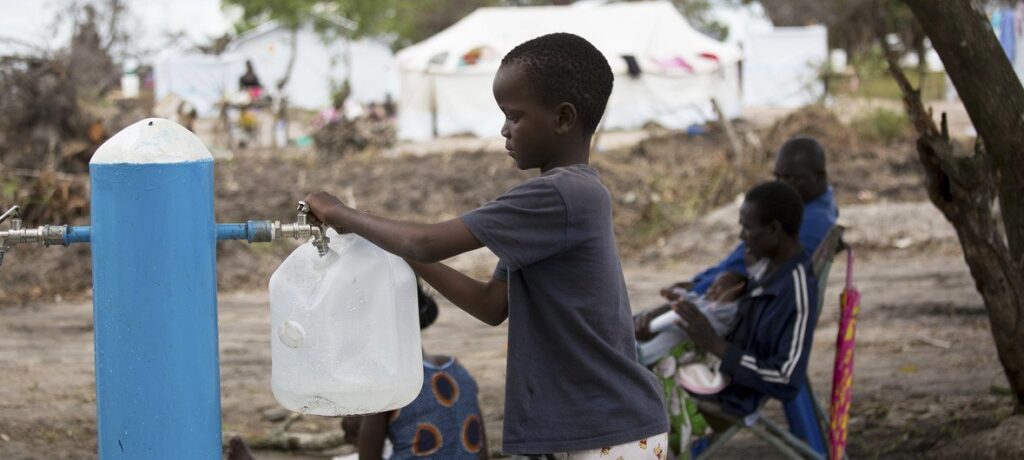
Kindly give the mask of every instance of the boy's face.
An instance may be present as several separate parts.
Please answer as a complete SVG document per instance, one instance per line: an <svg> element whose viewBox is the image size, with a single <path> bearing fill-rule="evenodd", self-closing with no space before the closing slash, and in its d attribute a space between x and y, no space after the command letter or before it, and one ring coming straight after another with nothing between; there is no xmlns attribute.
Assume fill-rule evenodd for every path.
<svg viewBox="0 0 1024 460"><path fill-rule="evenodd" d="M770 257L774 255L780 243L781 226L777 222L763 223L756 203L744 202L740 209L740 217L739 222L741 226L740 239L744 242L747 254L753 256L754 261L766 257Z"/></svg>
<svg viewBox="0 0 1024 460"><path fill-rule="evenodd" d="M516 63L500 67L495 77L492 88L496 102L505 116L505 120L500 133L506 140L505 146L509 154L516 162L517 167L522 170L541 168L550 160L553 152L557 151L558 136L556 131L558 124L558 114L555 107L543 103L541 98L529 83L529 78Z"/></svg>

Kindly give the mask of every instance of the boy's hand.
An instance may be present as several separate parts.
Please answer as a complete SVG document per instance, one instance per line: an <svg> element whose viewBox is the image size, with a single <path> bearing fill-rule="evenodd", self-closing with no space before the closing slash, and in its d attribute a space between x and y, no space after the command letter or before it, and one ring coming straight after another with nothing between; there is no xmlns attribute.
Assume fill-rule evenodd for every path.
<svg viewBox="0 0 1024 460"><path fill-rule="evenodd" d="M672 307L677 314L681 317L679 324L688 335L693 342L701 349L706 351L720 358L723 358L727 347L727 342L716 335L712 327L707 319L694 304L686 301L672 303Z"/></svg>
<svg viewBox="0 0 1024 460"><path fill-rule="evenodd" d="M340 200L327 192L321 191L307 195L304 200L310 208L310 211L312 215L310 220L315 224L323 223L327 223L327 215L329 211L336 207L345 205ZM335 229L341 233L341 229Z"/></svg>

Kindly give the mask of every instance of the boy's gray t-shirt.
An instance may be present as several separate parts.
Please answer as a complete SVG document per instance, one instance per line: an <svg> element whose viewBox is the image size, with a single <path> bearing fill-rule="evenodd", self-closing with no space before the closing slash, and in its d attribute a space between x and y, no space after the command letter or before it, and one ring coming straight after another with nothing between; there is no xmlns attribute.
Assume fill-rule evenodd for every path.
<svg viewBox="0 0 1024 460"><path fill-rule="evenodd" d="M594 169L585 164L556 168L516 186L497 199L461 217L473 234L500 258L494 277L508 281L509 327L503 449L508 454L538 454L574 451L612 446L667 432L667 417L654 375L637 362L632 319L612 224L611 198Z"/></svg>

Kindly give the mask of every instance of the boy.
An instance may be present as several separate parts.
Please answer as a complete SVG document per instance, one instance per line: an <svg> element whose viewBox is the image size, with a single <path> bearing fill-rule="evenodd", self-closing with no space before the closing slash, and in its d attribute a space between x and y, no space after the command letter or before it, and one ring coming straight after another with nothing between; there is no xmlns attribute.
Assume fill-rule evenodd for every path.
<svg viewBox="0 0 1024 460"><path fill-rule="evenodd" d="M323 191L305 198L314 214L326 224L361 235L386 250L407 259L419 275L453 303L491 326L509 320L503 449L506 454L555 455L564 458L589 458L604 454L614 457L664 459L668 425L654 377L637 362L628 299L612 227L610 196L589 164L589 144L611 93L613 77L605 57L587 41L575 35L560 33L539 37L519 45L504 57L493 84L494 97L506 120L501 130L509 154L520 169L540 169L541 175L516 186L497 199L456 219L436 224L420 224L391 220L353 210ZM436 262L485 245L500 258L492 279L482 283Z"/></svg>

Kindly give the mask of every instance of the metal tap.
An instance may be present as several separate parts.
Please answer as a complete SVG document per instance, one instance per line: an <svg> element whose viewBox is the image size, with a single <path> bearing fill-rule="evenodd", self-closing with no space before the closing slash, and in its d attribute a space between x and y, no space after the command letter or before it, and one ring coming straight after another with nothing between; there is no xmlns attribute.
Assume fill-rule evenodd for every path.
<svg viewBox="0 0 1024 460"><path fill-rule="evenodd" d="M65 237L68 231L67 226L59 225L45 225L35 228L22 228L21 212L19 206L13 206L0 216L0 223L10 219L10 230L0 232L0 265L2 265L4 255L17 244L35 244L39 246L67 245Z"/></svg>
<svg viewBox="0 0 1024 460"><path fill-rule="evenodd" d="M274 239L287 238L304 239L313 238L312 244L316 247L320 256L322 257L327 255L329 251L328 245L330 240L326 234L327 226L322 223L319 225L314 225L310 223L308 218L310 211L308 204L303 201L298 201L296 222L292 224L282 224L279 222L274 222Z"/></svg>

